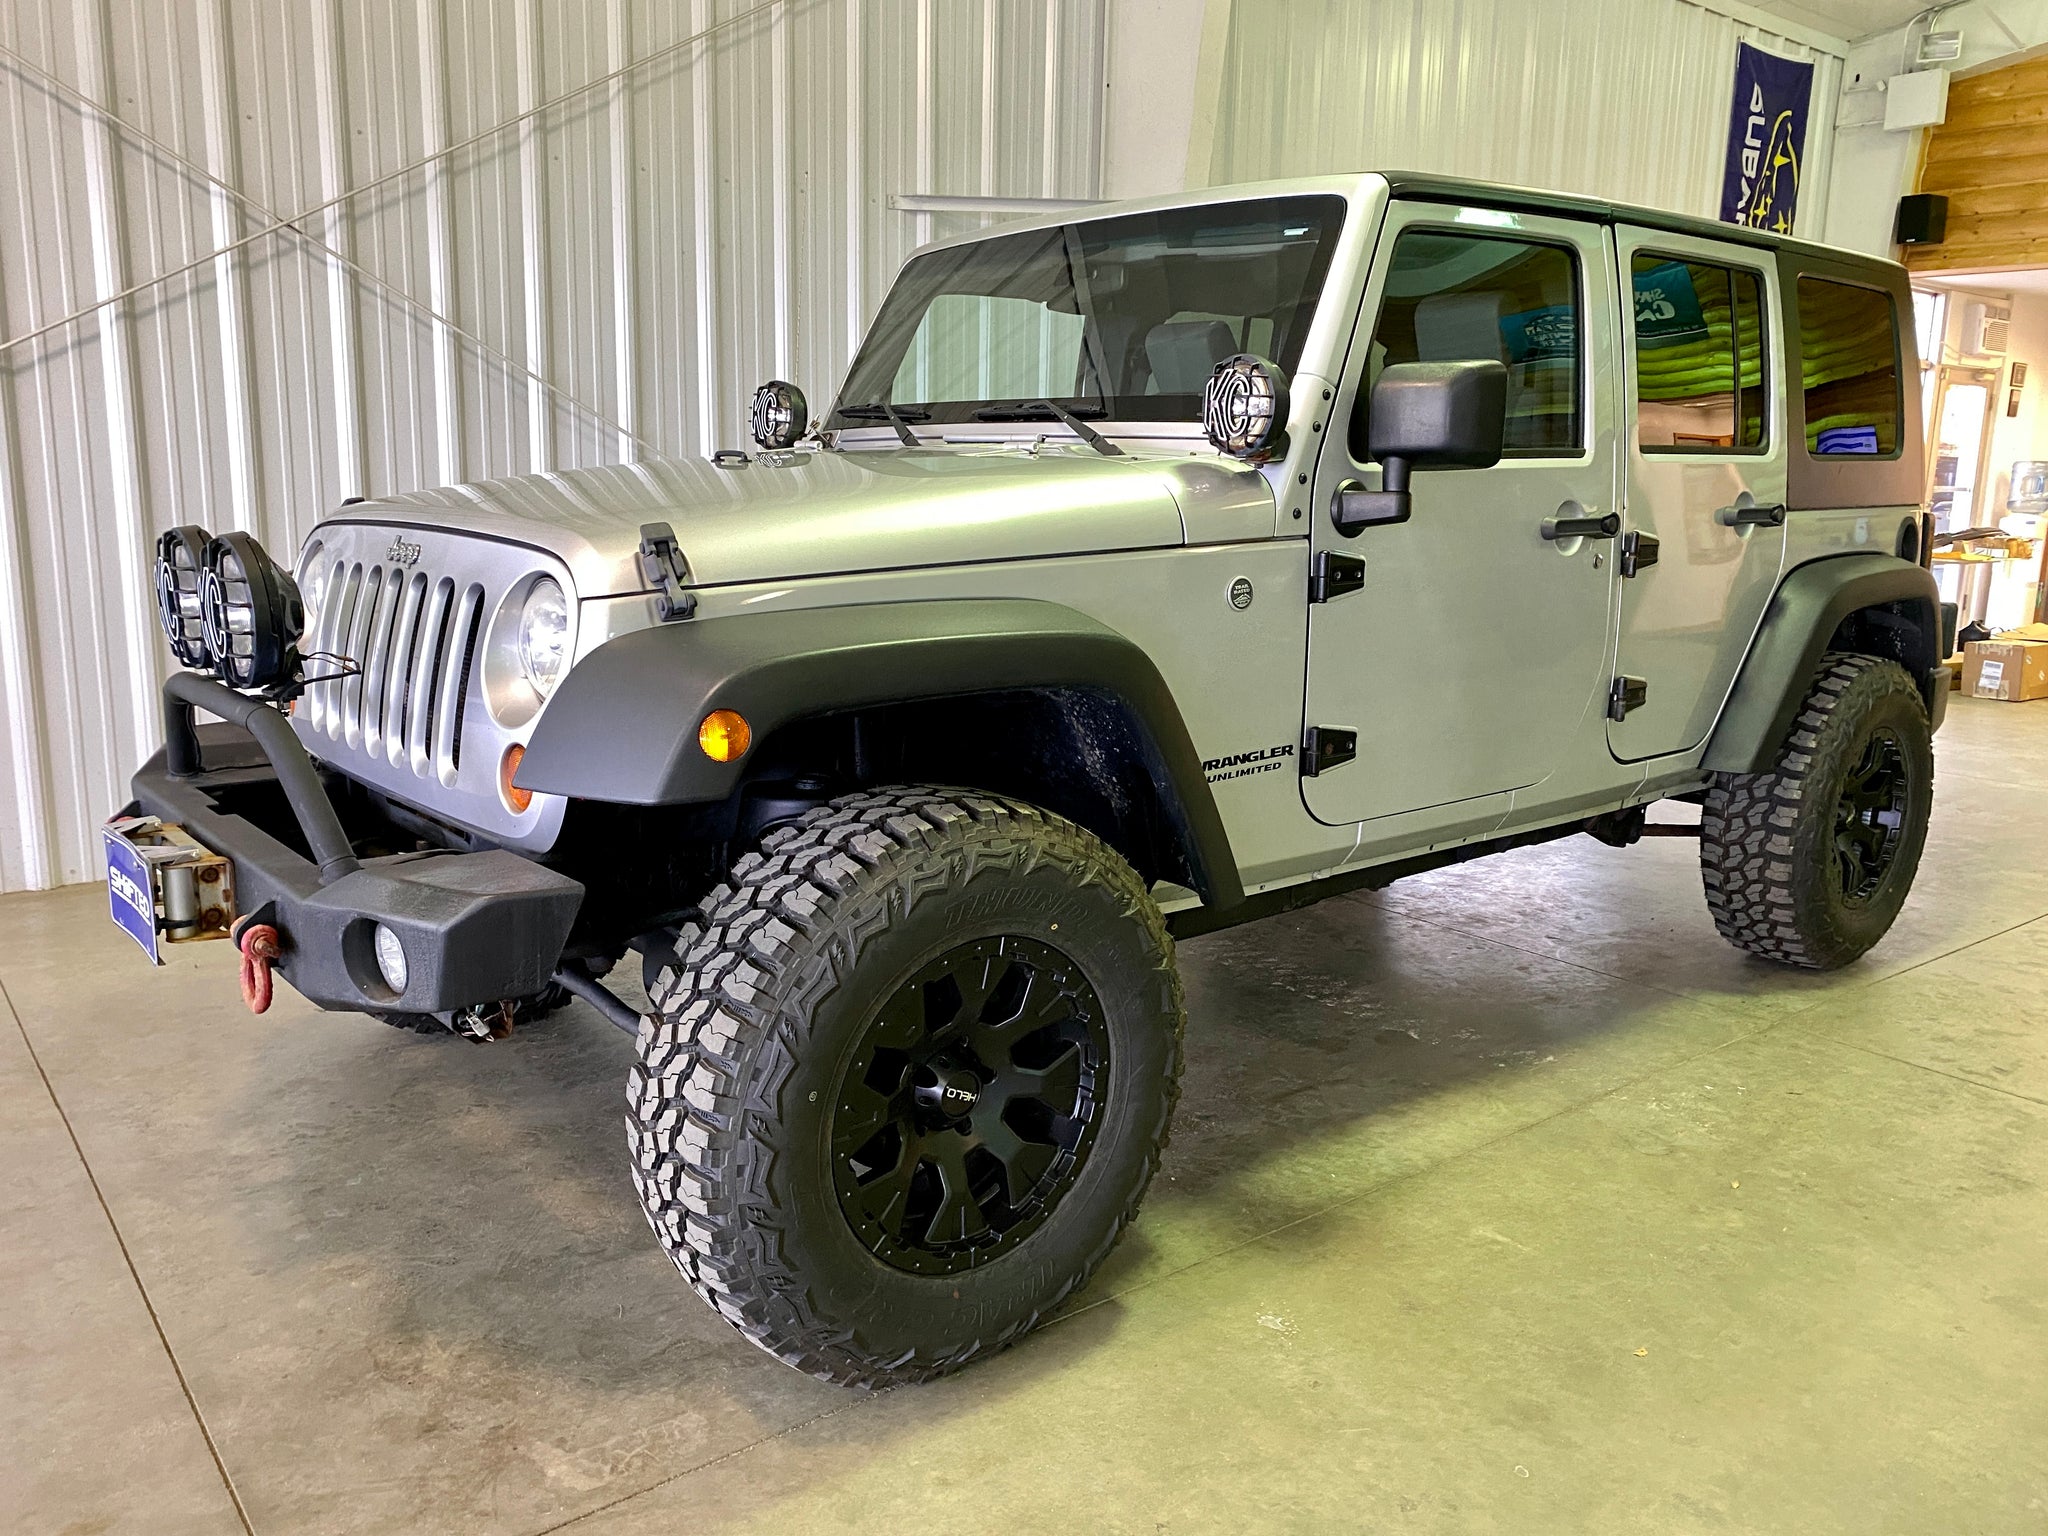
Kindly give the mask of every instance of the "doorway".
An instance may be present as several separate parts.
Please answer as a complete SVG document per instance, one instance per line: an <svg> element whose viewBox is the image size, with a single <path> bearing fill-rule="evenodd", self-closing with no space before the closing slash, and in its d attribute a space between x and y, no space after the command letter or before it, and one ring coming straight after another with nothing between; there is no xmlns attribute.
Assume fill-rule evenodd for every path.
<svg viewBox="0 0 2048 1536"><path fill-rule="evenodd" d="M1999 374L1998 370L1942 365L1937 368L1930 420L1927 499L1938 533L1948 533L1988 524L1987 518L1995 520L1997 510L1986 505L1990 488L1989 455Z"/></svg>

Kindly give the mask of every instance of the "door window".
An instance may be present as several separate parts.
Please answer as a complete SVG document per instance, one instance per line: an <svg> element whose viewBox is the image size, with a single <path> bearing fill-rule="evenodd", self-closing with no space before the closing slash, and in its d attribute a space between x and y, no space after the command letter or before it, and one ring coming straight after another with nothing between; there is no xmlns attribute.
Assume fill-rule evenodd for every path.
<svg viewBox="0 0 2048 1536"><path fill-rule="evenodd" d="M1821 278L1801 277L1798 284L1806 440L1809 453L1821 457L1844 455L1896 457L1900 450L1901 396L1898 319L1891 296L1879 290Z"/></svg>
<svg viewBox="0 0 2048 1536"><path fill-rule="evenodd" d="M1765 371L1761 281L1755 272L1644 252L1632 258L1637 387L1637 444L1648 454L1699 454L1760 453L1766 451Z"/></svg>
<svg viewBox="0 0 2048 1536"><path fill-rule="evenodd" d="M1351 430L1351 453L1358 462L1368 462L1366 411L1373 382L1385 365L1422 361L1496 360L1508 365L1509 381L1504 457L1576 457L1583 441L1582 322L1577 257L1566 247L1498 237L1413 229L1397 237Z"/></svg>

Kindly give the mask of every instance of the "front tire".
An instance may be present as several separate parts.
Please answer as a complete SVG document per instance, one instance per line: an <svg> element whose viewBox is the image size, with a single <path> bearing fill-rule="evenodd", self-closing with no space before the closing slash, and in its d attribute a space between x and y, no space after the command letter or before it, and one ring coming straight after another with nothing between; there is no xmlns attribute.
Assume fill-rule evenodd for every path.
<svg viewBox="0 0 2048 1536"><path fill-rule="evenodd" d="M1719 931L1731 944L1767 959L1810 969L1837 969L1861 956L1887 933L1911 886L1925 840L1932 798L1932 744L1925 704L1912 678L1896 663L1862 655L1830 653L1771 772L1716 775L1705 795L1701 827L1701 862L1707 901Z"/></svg>
<svg viewBox="0 0 2048 1536"><path fill-rule="evenodd" d="M751 1342L795 1367L832 1382L873 1387L932 1378L1012 1342L1087 1280L1134 1216L1163 1149L1177 1092L1185 1012L1165 922L1134 869L1088 831L1023 803L970 791L894 789L845 797L772 834L709 898L656 978L628 1093L634 1181L656 1234L689 1283Z"/></svg>

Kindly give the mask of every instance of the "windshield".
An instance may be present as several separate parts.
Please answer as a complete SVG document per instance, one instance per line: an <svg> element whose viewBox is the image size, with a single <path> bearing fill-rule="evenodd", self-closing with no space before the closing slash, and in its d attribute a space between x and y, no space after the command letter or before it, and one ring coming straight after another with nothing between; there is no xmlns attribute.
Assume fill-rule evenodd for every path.
<svg viewBox="0 0 2048 1536"><path fill-rule="evenodd" d="M851 369L829 427L1060 419L1046 401L1079 418L1153 422L1198 421L1203 387L1217 363L1239 352L1257 353L1293 374L1322 288L1347 205L1333 194L1236 202L1098 219L986 239L917 256L901 273Z"/></svg>

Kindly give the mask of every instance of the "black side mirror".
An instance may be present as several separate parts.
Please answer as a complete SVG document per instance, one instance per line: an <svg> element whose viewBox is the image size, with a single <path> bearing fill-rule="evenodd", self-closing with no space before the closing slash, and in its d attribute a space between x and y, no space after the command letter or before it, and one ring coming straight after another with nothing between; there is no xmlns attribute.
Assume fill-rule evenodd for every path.
<svg viewBox="0 0 2048 1536"><path fill-rule="evenodd" d="M1368 526L1407 521L1411 511L1409 484L1412 469L1432 467L1491 467L1501 458L1505 426L1507 369L1494 360L1396 363L1385 368L1373 387L1369 400L1368 451L1382 466L1382 490L1340 487L1330 508L1334 525L1348 538Z"/></svg>

